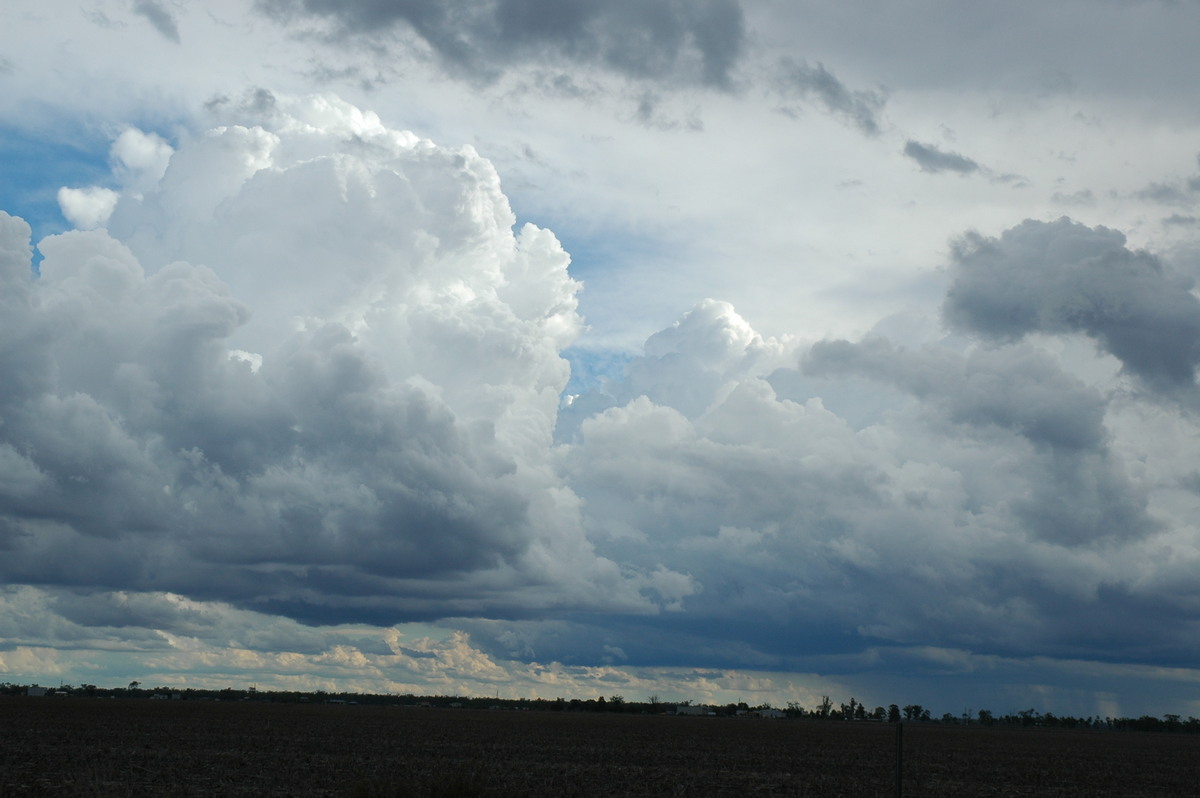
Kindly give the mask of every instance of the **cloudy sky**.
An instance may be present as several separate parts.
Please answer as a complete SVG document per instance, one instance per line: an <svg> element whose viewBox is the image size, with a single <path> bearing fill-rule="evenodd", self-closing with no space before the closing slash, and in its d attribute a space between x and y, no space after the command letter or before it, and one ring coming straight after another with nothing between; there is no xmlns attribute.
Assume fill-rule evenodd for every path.
<svg viewBox="0 0 1200 798"><path fill-rule="evenodd" d="M7 1L0 33L0 679L20 682L259 687L708 701L922 703L937 714L983 708L1093 715L1200 714L1200 298L1200 96L1194 40L1200 4L1147 0L1068 0L995 4L689 0L218 0L200 5L169 0Z"/></svg>

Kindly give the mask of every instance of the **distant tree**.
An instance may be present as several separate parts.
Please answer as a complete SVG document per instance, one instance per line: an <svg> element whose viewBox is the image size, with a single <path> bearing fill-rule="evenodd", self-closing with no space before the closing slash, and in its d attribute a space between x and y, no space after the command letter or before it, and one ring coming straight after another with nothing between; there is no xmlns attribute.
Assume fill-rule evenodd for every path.
<svg viewBox="0 0 1200 798"><path fill-rule="evenodd" d="M898 723L901 719L901 711L897 704L890 704L888 710L888 722L893 723Z"/></svg>
<svg viewBox="0 0 1200 798"><path fill-rule="evenodd" d="M1153 716L1143 715L1130 723L1135 730L1142 731L1159 731L1162 725L1158 718Z"/></svg>
<svg viewBox="0 0 1200 798"><path fill-rule="evenodd" d="M993 713L989 710L985 709L978 710L978 720L981 725L989 726L994 723Z"/></svg>
<svg viewBox="0 0 1200 798"><path fill-rule="evenodd" d="M817 710L818 716L823 719L827 719L830 717L832 706L832 700L827 696L823 696L822 700Z"/></svg>
<svg viewBox="0 0 1200 798"><path fill-rule="evenodd" d="M626 702L622 695L617 694L612 696L608 699L608 710L616 712L620 712L624 711Z"/></svg>
<svg viewBox="0 0 1200 798"><path fill-rule="evenodd" d="M139 681L135 680L129 683L128 688L130 690L137 690L141 683Z"/></svg>

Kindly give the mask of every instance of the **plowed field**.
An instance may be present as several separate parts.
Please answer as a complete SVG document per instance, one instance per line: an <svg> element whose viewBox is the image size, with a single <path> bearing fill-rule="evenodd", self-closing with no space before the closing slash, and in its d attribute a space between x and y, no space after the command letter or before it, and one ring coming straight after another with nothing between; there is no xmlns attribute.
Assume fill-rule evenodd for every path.
<svg viewBox="0 0 1200 798"><path fill-rule="evenodd" d="M600 714L487 711L375 706L39 698L4 698L0 700L0 796L59 795L130 796L464 796L895 796L896 731L886 724ZM944 726L936 724L905 724L903 784L904 796L1175 796L1195 794L1200 787L1200 736Z"/></svg>

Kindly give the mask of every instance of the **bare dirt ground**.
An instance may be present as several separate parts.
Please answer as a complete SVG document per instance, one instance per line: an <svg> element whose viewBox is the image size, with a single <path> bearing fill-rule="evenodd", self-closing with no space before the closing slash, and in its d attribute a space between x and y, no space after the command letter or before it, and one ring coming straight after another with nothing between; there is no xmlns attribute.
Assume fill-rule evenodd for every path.
<svg viewBox="0 0 1200 798"><path fill-rule="evenodd" d="M485 711L377 706L0 697L0 796L417 796L895 796L896 731L888 724L572 713ZM944 726L936 724L904 725L904 796L1176 796L1196 794L1200 780L1200 736L1163 734Z"/></svg>

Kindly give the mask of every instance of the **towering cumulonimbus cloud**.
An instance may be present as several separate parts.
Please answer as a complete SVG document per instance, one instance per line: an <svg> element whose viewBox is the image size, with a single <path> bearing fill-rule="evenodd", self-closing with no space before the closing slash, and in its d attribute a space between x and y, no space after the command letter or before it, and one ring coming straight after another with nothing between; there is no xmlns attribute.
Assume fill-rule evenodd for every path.
<svg viewBox="0 0 1200 798"><path fill-rule="evenodd" d="M107 641L182 635L211 651L230 647L352 660L373 646L374 668L424 671L406 651L438 651L532 673L546 660L571 667L692 667L824 672L837 657L936 660L949 650L975 657L1122 657L1135 662L1151 616L1159 650L1195 652L1177 605L1192 600L1190 453L1143 441L1195 435L1185 408L1127 388L1120 366L1147 387L1187 393L1196 302L1187 282L1104 228L1026 222L991 240L972 235L953 251L943 319L963 336L888 339L886 323L856 341L764 336L727 301L703 300L645 341L642 352L565 404L569 349L583 328L567 254L550 231L517 223L493 167L470 148L442 148L329 96L294 98L261 91L209 103L210 126L173 142L129 128L115 137L110 195L79 187L62 195L64 211L106 198L74 231L42 239L37 270L26 222L0 215L0 584L0 604L57 619L56 644L93 634ZM424 620L468 631L472 638L400 645L394 635L339 626ZM340 643L283 642L301 622ZM21 620L6 627L14 639L35 624Z"/></svg>
<svg viewBox="0 0 1200 798"><path fill-rule="evenodd" d="M27 224L0 216L0 271L5 309L0 396L0 509L4 582L178 593L315 621L364 620L383 622L481 612L500 616L544 605L653 610L638 578L593 552L581 529L577 498L555 475L549 453L556 412L569 367L559 354L581 328L567 256L549 231L516 223L492 167L469 148L452 151L382 125L377 118L332 98L271 99L222 112L242 118L181 142L162 170L162 141L123 133L115 160L131 174L105 229L67 232L38 242L43 259L34 275Z"/></svg>

